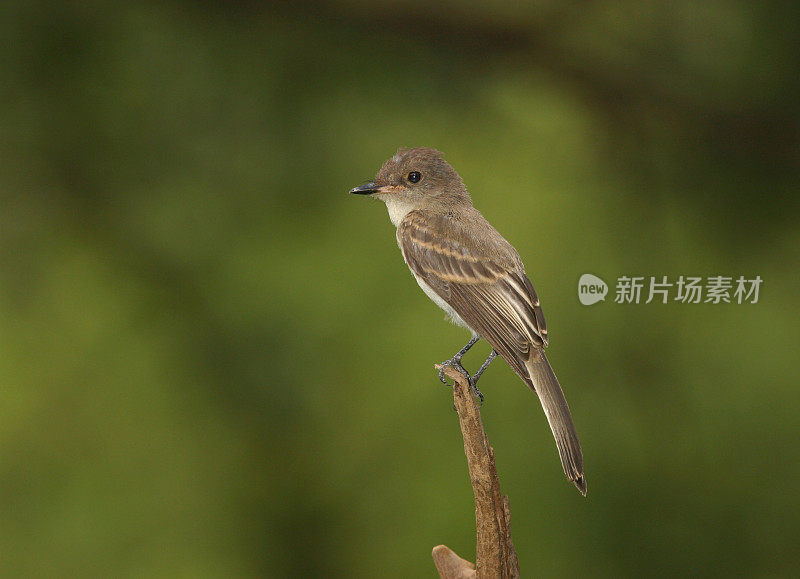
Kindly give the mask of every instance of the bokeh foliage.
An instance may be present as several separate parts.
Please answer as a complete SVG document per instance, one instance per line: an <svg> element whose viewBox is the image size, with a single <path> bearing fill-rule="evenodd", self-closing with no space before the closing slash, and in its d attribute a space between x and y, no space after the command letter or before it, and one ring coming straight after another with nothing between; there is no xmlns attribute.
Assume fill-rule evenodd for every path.
<svg viewBox="0 0 800 579"><path fill-rule="evenodd" d="M551 337L549 355L567 393L584 445L589 495L584 501L564 479L538 402L500 361L484 377L484 419L513 512L512 531L524 574L548 576L701 575L787 575L795 572L800 531L797 320L800 15L794 6L735 2L535 2L523 7L499 2L350 2L300 3L5 2L0 19L0 370L0 564L6 576L433 576L430 548L444 542L468 559L474 556L473 506L458 429L447 389L438 383L431 365L451 355L468 337L443 321L406 272L382 205L346 195L400 146L440 147L464 178L478 207L519 250L542 298ZM620 275L759 275L765 280L758 305L580 305L575 282L586 271L612 282ZM486 351L485 345L465 362L474 369Z"/></svg>

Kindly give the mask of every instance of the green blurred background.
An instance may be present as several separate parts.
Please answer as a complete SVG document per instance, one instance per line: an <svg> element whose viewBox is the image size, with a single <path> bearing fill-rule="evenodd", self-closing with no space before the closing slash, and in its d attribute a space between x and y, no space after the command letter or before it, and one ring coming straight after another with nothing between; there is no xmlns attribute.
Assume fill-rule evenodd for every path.
<svg viewBox="0 0 800 579"><path fill-rule="evenodd" d="M439 542L474 560L474 507L452 398L432 369L467 340L418 289L401 258L383 204L347 195L401 146L439 147L464 178L479 209L519 250L542 298L551 338L549 354L571 404L584 448L589 494L584 500L564 478L539 402L500 361L482 379L484 420L512 511L512 530L523 574L546 576L732 575L787 576L798 572L800 445L797 300L800 158L800 11L791 3L618 1L505 3L344 1L303 3L121 2L5 2L0 17L0 470L0 564L3 576L272 577L435 577L429 550ZM757 305L614 304L613 283L621 275L760 275L764 280ZM608 301L587 308L577 301L577 278L589 271L613 285ZM489 350L483 343L464 362L474 370Z"/></svg>

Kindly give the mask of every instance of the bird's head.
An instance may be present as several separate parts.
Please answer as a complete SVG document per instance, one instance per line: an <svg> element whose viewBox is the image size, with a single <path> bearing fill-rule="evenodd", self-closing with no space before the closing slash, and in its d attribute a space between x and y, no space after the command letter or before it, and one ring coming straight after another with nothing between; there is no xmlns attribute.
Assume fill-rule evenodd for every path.
<svg viewBox="0 0 800 579"><path fill-rule="evenodd" d="M418 207L428 201L436 201L447 203L469 200L469 196L461 178L452 167L445 161L441 152L432 148L421 147L406 149L402 148L392 157L385 162L373 180L363 185L353 188L349 193L371 195L380 199L389 204L399 204L413 208Z"/></svg>

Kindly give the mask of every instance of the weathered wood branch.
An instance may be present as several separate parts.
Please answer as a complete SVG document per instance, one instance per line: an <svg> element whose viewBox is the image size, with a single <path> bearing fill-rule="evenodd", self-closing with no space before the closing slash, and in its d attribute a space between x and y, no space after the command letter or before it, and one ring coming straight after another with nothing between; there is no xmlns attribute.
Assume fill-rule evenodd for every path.
<svg viewBox="0 0 800 579"><path fill-rule="evenodd" d="M458 579L470 577L487 578L516 578L520 576L518 560L510 534L510 512L508 498L502 495L495 466L493 450L489 444L483 428L479 403L472 395L467 378L448 366L444 373L454 381L454 401L460 424L475 501L477 541L476 556L476 566L462 559L446 546L441 545L434 548L433 557L440 575L443 579Z"/></svg>

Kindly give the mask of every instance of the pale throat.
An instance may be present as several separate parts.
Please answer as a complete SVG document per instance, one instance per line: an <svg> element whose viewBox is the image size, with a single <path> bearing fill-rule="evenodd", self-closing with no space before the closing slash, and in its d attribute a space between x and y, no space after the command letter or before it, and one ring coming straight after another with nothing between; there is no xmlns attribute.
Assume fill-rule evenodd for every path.
<svg viewBox="0 0 800 579"><path fill-rule="evenodd" d="M404 219L406 215L414 209L414 205L406 200L390 194L389 195L381 196L381 200L385 202L389 215L391 221L395 227L399 226L400 222Z"/></svg>

